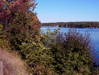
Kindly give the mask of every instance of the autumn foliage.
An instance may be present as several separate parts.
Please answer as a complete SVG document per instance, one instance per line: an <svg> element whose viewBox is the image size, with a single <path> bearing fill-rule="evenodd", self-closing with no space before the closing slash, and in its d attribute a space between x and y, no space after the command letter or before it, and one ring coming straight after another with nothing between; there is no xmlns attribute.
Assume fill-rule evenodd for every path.
<svg viewBox="0 0 99 75"><path fill-rule="evenodd" d="M11 50L13 50L17 52L18 52L18 55L19 53L21 57L22 55L21 49L20 47L22 43L26 43L30 41L30 39L34 39L32 38L39 33L40 23L40 22L37 17L36 15L37 14L33 12L34 9L36 4L35 1L36 0L0 0L0 48L4 48L5 49L13 51ZM17 58L13 59L10 61L14 61L13 62L18 59L15 59ZM7 56L5 53L7 52L5 50L4 54L6 59L6 55ZM0 56L3 60L4 58L1 57L1 54ZM9 61L10 59L8 57ZM24 61L26 60L25 58ZM12 63L12 62L8 62L11 63ZM16 62L15 64L17 65ZM20 74L15 74L18 75ZM20 68L19 66L18 68ZM5 67L6 69L6 66Z"/></svg>
<svg viewBox="0 0 99 75"><path fill-rule="evenodd" d="M38 19L38 18L32 9L34 10L35 6L36 5L35 0L0 0L0 55L0 59L2 59L3 60L5 64L4 66L4 70L9 71L9 73L8 75L11 73L14 75L22 75L17 73L19 72L13 73L13 67L17 70L23 72L23 75L27 75L28 75L25 68L24 63L18 58L11 55L15 53L12 53L13 51L19 55L22 60L28 65L27 67L30 73L30 75L93 75L93 62L90 55L89 50L91 50L90 40L87 39L90 39L86 36L83 36L83 35L75 31L70 31L67 33L61 34L63 33L58 33L58 30L55 30L55 32L51 32L43 33L40 32L40 22ZM10 51L11 53L11 54L7 52ZM3 49L1 49L1 48L5 48ZM12 68L11 69L11 70L8 69ZM7 50L9 51L4 51Z"/></svg>
<svg viewBox="0 0 99 75"><path fill-rule="evenodd" d="M16 12L17 13L22 12L20 13L24 12L22 13L28 12L30 8L33 9L34 9L36 4L34 0L0 0L0 23L3 24L7 24L5 25L9 24L13 19Z"/></svg>
<svg viewBox="0 0 99 75"><path fill-rule="evenodd" d="M34 0L0 0L0 18L3 17L5 17L16 11L26 11L31 7L35 8L33 7L35 7L35 3Z"/></svg>

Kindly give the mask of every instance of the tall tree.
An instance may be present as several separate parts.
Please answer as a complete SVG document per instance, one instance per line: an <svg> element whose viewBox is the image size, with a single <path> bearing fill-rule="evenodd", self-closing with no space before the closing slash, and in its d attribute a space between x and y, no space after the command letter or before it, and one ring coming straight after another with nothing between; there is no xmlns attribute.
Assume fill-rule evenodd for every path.
<svg viewBox="0 0 99 75"><path fill-rule="evenodd" d="M6 25L10 23L13 19L14 17L14 13L19 12L24 12L31 11L28 9L32 8L30 9L34 9L36 4L35 1L36 0L0 0L0 23Z"/></svg>
<svg viewBox="0 0 99 75"><path fill-rule="evenodd" d="M36 5L36 4L35 0L1 0L0 3L0 24L3 25L3 28L6 33L8 39L12 46L13 44L15 48L16 47L19 47L20 44L24 41L25 41L25 37L26 39L28 38L32 38L35 34L36 33L40 32L39 31L40 25L40 23L35 13L32 11L31 10L31 9L35 10L34 9ZM16 46L17 44L18 46Z"/></svg>

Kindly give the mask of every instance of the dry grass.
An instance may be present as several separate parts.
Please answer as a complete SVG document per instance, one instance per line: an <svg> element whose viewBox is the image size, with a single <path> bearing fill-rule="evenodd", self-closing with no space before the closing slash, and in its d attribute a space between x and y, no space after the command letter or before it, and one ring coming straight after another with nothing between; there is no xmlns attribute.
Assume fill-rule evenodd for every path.
<svg viewBox="0 0 99 75"><path fill-rule="evenodd" d="M29 75L27 71L26 72L26 67L24 62L17 56L14 55L16 54L10 53L9 52L5 50L0 48L0 61L3 65L1 66L3 66L2 71L3 69L3 75Z"/></svg>

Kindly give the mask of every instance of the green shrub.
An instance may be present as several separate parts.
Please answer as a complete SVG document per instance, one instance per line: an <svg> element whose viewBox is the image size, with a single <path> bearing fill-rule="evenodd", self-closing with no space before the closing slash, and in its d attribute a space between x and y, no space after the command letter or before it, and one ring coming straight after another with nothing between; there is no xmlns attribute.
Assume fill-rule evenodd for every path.
<svg viewBox="0 0 99 75"><path fill-rule="evenodd" d="M31 69L32 73L34 74L35 69L37 69L37 66L40 65L48 68L51 69L51 64L53 60L52 55L51 57L50 49L45 46L40 39L39 36L38 37L29 41L28 40L28 44L27 42L23 42L21 46L20 44L21 51L21 54L26 63L28 64ZM44 69L43 71L45 72ZM44 75L46 75L45 73Z"/></svg>
<svg viewBox="0 0 99 75"><path fill-rule="evenodd" d="M70 31L67 33L57 33L56 35L51 33L47 34L49 35L47 36L46 34L47 39L46 43L49 48L50 46L50 50L52 54L50 55L53 57L54 61L52 63L53 67L55 71L56 72L60 75L63 75L61 74L66 75L91 75L92 73L93 66L91 57L90 53L91 47L90 41L88 36L84 35L81 34L75 31ZM50 40L48 40L48 37L51 37L50 38Z"/></svg>

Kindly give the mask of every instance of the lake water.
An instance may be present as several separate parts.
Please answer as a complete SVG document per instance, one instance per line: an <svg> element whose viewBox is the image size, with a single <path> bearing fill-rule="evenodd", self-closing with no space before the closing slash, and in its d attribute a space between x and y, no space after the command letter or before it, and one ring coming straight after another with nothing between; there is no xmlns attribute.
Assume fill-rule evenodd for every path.
<svg viewBox="0 0 99 75"><path fill-rule="evenodd" d="M88 33L90 36L91 41L93 48L91 52L91 53L93 57L93 60L97 63L95 64L99 64L99 28L75 28L77 31L83 34L84 34ZM56 26L42 26L41 29L41 31L45 32L49 30L53 32L55 30L58 28L60 29L60 32L67 32L71 29L75 29L73 28L68 28L60 27L60 28Z"/></svg>

